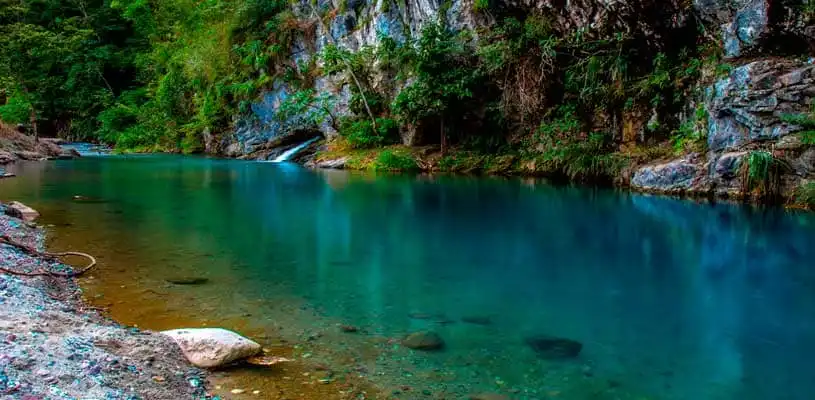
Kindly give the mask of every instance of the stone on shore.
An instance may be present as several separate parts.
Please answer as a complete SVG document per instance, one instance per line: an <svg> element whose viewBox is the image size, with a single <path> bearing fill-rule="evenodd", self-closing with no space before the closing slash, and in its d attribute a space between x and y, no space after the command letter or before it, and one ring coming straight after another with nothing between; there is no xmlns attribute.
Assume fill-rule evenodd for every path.
<svg viewBox="0 0 815 400"><path fill-rule="evenodd" d="M526 338L526 343L536 352L539 357L546 359L558 359L573 358L578 356L582 349L582 344L574 340L543 335L540 335Z"/></svg>
<svg viewBox="0 0 815 400"><path fill-rule="evenodd" d="M255 342L229 330L218 328L195 328L191 329L179 329L160 332L170 337L178 344L186 358L195 366L205 368L214 368L228 364L232 362L256 355L261 352L261 346Z"/></svg>
<svg viewBox="0 0 815 400"><path fill-rule="evenodd" d="M13 153L7 152L9 151L0 150L0 165L8 164L13 162L17 160L17 155L16 157Z"/></svg>
<svg viewBox="0 0 815 400"><path fill-rule="evenodd" d="M17 201L14 201L6 205L6 209L5 213L10 216L21 219L26 222L32 222L37 219L40 215L37 211Z"/></svg>
<svg viewBox="0 0 815 400"><path fill-rule="evenodd" d="M403 346L416 350L422 350L426 351L439 350L443 348L445 344L442 338L436 332L423 331L425 332L416 332L408 335L402 342Z"/></svg>

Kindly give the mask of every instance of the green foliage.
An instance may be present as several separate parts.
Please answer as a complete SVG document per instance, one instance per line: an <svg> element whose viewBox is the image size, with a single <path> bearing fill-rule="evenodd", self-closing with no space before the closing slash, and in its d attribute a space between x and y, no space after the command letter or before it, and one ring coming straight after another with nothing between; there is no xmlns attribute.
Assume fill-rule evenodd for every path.
<svg viewBox="0 0 815 400"><path fill-rule="evenodd" d="M573 104L562 106L555 112L555 116L544 121L540 126L535 138L542 146L543 150L541 155L536 158L533 152L532 156L542 163L543 173L563 175L572 180L590 180L600 178L610 178L616 175L624 165L624 160L617 155L613 153L608 135L596 131L584 135L582 125L577 115Z"/></svg>
<svg viewBox="0 0 815 400"><path fill-rule="evenodd" d="M317 95L313 89L301 90L287 97L280 105L275 116L278 120L285 121L299 120L297 125L315 129L327 121L336 129L337 125L336 117L332 114L335 107L336 100L329 92L323 92Z"/></svg>
<svg viewBox="0 0 815 400"><path fill-rule="evenodd" d="M455 116L457 111L466 107L466 100L473 97L474 87L478 81L478 75L474 65L475 60L463 42L438 22L426 24L423 28L421 37L413 43L407 43L401 46L402 53L396 57L406 63L409 73L404 77L412 82L398 94L391 107L392 113L403 123L413 124L430 119L444 119Z"/></svg>
<svg viewBox="0 0 815 400"><path fill-rule="evenodd" d="M374 167L376 170L389 171L410 171L417 170L418 168L416 161L410 154L389 149L386 149L379 153L374 163Z"/></svg>
<svg viewBox="0 0 815 400"><path fill-rule="evenodd" d="M802 206L815 210L815 182L808 182L803 184L797 188L794 194L794 199L796 203Z"/></svg>
<svg viewBox="0 0 815 400"><path fill-rule="evenodd" d="M804 144L815 145L815 106L813 106L813 111L809 113L797 114L783 114L779 117L783 122L799 126L803 129L799 134Z"/></svg>
<svg viewBox="0 0 815 400"><path fill-rule="evenodd" d="M811 21L811 20L815 19L815 0L805 0L803 1L802 10L803 14L807 19Z"/></svg>
<svg viewBox="0 0 815 400"><path fill-rule="evenodd" d="M490 5L489 0L475 0L475 2L473 8L476 11L484 11L488 10Z"/></svg>
<svg viewBox="0 0 815 400"><path fill-rule="evenodd" d="M613 153L609 147L608 137L601 133L592 133L582 140L560 141L545 150L543 154L543 159L546 170L550 173L563 174L571 180L591 180L601 178L614 178L625 165L625 160Z"/></svg>
<svg viewBox="0 0 815 400"><path fill-rule="evenodd" d="M192 153L200 150L202 133L228 129L233 115L246 111L259 90L269 85L284 69L282 61L288 58L288 49L299 26L284 1L242 0L218 0L199 2L188 0L169 0L154 4L141 0L118 0L110 5L134 27L136 40L143 44L127 66L137 71L138 84L119 92L117 96L111 98L98 118L98 138L124 148L179 150Z"/></svg>
<svg viewBox="0 0 815 400"><path fill-rule="evenodd" d="M5 105L0 105L0 120L10 123L23 123L28 122L30 111L32 106L30 102L23 93L17 92L12 94L8 98Z"/></svg>
<svg viewBox="0 0 815 400"><path fill-rule="evenodd" d="M753 192L761 196L768 197L778 195L780 187L780 176L785 170L789 169L789 165L784 161L774 157L769 151L758 150L752 151L746 156L746 160L742 166L742 172L743 192L748 193Z"/></svg>
<svg viewBox="0 0 815 400"><path fill-rule="evenodd" d="M693 118L681 123L678 129L673 132L670 141L675 153L680 153L687 150L699 150L704 144L706 138L708 113L703 104L699 104L694 112Z"/></svg>
<svg viewBox="0 0 815 400"><path fill-rule="evenodd" d="M4 117L27 122L34 117L38 130L46 134L60 133L66 136L84 137L92 134L95 129L95 116L110 104L116 92L132 84L134 77L119 73L133 63L134 50L140 49L141 41L128 39L129 26L106 2L77 3L67 0L32 0L23 2L0 2L0 91L11 95L7 104L2 105Z"/></svg>
<svg viewBox="0 0 815 400"><path fill-rule="evenodd" d="M344 118L340 123L340 135L344 136L352 148L361 149L379 147L398 142L398 124L393 119L380 117L376 119L376 129L374 129L372 122L367 119Z"/></svg>

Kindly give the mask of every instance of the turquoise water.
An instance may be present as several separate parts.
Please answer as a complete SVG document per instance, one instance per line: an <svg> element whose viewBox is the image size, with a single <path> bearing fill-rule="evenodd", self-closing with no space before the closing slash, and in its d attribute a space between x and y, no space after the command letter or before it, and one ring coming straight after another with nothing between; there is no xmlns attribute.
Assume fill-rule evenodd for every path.
<svg viewBox="0 0 815 400"><path fill-rule="evenodd" d="M468 393L493 392L520 399L645 399L812 399L815 386L815 218L812 214L705 204L603 190L553 187L529 180L449 177L368 176L338 171L309 171L294 165L161 156L95 158L18 165L16 179L0 181L0 200L19 199L51 214L46 220L70 237L70 242L99 253L114 247L116 254L102 255L106 275L136 271L143 285L154 285L169 273L199 274L212 280L203 287L163 288L162 304L170 310L176 302L188 312L204 312L222 318L246 318L254 329L302 339L304 347L321 340L314 332L331 329L336 321L356 326L370 337L397 338L414 331L431 329L442 336L448 346L440 353L413 352L399 347L395 339L378 345L376 358L356 361L352 368L384 387L406 385L429 390L438 398L461 398ZM577 360L540 359L523 339L541 333L580 341L584 347ZM301 299L310 312L294 312L278 305L287 298ZM86 201L71 201L74 195L87 196ZM464 322L475 316L482 324Z"/></svg>

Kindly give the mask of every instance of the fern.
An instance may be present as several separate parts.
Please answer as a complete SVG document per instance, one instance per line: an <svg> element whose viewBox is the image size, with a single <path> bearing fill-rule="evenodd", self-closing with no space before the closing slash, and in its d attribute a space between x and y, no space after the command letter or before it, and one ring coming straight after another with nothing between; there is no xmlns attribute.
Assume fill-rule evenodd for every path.
<svg viewBox="0 0 815 400"><path fill-rule="evenodd" d="M742 177L743 191L745 194L753 192L762 197L769 197L778 196L780 189L780 179L782 174L790 168L786 162L773 156L769 151L759 150L750 152L747 156L746 161L742 167Z"/></svg>

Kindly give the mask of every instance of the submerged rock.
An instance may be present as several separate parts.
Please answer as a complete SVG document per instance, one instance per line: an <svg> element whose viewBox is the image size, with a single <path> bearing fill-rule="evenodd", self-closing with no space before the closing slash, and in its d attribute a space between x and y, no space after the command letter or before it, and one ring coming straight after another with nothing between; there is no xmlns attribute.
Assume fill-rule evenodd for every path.
<svg viewBox="0 0 815 400"><path fill-rule="evenodd" d="M546 359L560 359L577 357L582 349L582 343L569 339L556 337L545 335L539 335L526 338L525 342L537 353L539 357Z"/></svg>
<svg viewBox="0 0 815 400"><path fill-rule="evenodd" d="M40 215L37 211L19 202L15 201L6 205L6 209L5 213L10 216L21 219L27 222L31 222L37 219Z"/></svg>
<svg viewBox="0 0 815 400"><path fill-rule="evenodd" d="M68 160L78 158L82 157L81 156L81 155L76 149L70 148L63 148L60 154L55 157L56 158L60 160Z"/></svg>
<svg viewBox="0 0 815 400"><path fill-rule="evenodd" d="M75 195L71 198L74 202L83 203L107 203L108 201L104 199L91 197L80 195Z"/></svg>
<svg viewBox="0 0 815 400"><path fill-rule="evenodd" d="M478 325L484 325L484 326L493 324L492 323L492 319L488 316L466 316L461 318L462 321L466 323Z"/></svg>
<svg viewBox="0 0 815 400"><path fill-rule="evenodd" d="M179 329L160 332L170 337L178 344L186 358L195 366L205 368L214 368L261 353L261 346L255 342L229 330L218 328L195 328L193 329Z"/></svg>
<svg viewBox="0 0 815 400"><path fill-rule="evenodd" d="M494 393L480 393L478 394L470 395L468 400L509 400L509 397L500 394Z"/></svg>
<svg viewBox="0 0 815 400"><path fill-rule="evenodd" d="M416 350L422 350L426 351L439 350L443 348L445 344L442 338L437 333L428 331L421 332L416 332L408 335L402 342L403 346Z"/></svg>
<svg viewBox="0 0 815 400"><path fill-rule="evenodd" d="M209 280L208 278L200 277L195 277L189 276L191 277L173 277L164 280L167 282L178 285L198 285L207 283Z"/></svg>

